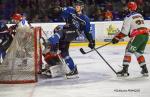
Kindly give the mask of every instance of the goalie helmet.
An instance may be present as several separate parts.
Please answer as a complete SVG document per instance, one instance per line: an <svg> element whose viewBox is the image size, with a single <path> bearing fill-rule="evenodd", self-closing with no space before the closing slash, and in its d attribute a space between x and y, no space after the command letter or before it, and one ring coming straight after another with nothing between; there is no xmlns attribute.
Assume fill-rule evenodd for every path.
<svg viewBox="0 0 150 97"><path fill-rule="evenodd" d="M12 17L13 20L15 20L19 21L23 19L22 15L18 13L15 13Z"/></svg>
<svg viewBox="0 0 150 97"><path fill-rule="evenodd" d="M137 4L134 2L129 2L127 6L130 11L136 11L137 9Z"/></svg>

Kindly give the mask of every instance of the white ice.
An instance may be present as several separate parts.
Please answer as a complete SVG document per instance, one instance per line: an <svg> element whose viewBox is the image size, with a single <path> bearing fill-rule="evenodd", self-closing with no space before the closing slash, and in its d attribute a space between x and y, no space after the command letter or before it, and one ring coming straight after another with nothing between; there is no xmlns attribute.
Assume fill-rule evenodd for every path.
<svg viewBox="0 0 150 97"><path fill-rule="evenodd" d="M77 79L65 79L64 77L49 79L40 79L38 83L26 84L23 85L19 84L13 84L9 85L5 84L0 84L0 97L150 97L150 77L141 77L140 70L141 70L133 54L132 59L129 69L130 76L127 78L120 78L116 77L115 73L111 70L98 54L96 52L92 52L84 55L80 53L79 48L81 47L76 47L74 48L70 48L70 54L74 60L78 67L79 74L79 78ZM126 46L107 46L98 50L100 53L116 71L121 70L122 63L125 47ZM150 72L150 46L149 44L146 48L145 54L144 55L146 59L147 66ZM83 47L85 51L91 50L89 48Z"/></svg>

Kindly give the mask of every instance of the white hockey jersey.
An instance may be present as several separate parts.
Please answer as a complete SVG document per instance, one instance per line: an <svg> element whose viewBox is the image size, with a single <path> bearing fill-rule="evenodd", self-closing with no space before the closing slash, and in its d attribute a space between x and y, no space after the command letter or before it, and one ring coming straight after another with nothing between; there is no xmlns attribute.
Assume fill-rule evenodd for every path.
<svg viewBox="0 0 150 97"><path fill-rule="evenodd" d="M32 29L30 25L27 20L24 19L22 20L18 23L16 28L16 32L32 32Z"/></svg>
<svg viewBox="0 0 150 97"><path fill-rule="evenodd" d="M30 27L30 26L27 20L23 19L17 24L18 27L22 27L26 26Z"/></svg>
<svg viewBox="0 0 150 97"><path fill-rule="evenodd" d="M127 35L131 35L133 31L134 30L140 28L144 28L142 27L146 28L144 21L144 19L142 15L138 13L134 12L131 13L125 17L121 31L123 34Z"/></svg>

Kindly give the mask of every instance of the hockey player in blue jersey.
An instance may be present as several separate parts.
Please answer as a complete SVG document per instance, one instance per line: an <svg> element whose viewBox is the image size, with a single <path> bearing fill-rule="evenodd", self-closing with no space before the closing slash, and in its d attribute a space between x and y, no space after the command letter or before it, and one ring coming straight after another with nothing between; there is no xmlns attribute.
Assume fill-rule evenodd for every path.
<svg viewBox="0 0 150 97"><path fill-rule="evenodd" d="M88 45L92 50L95 46L95 40L93 38L91 33L90 32L90 22L88 17L82 12L83 10L84 5L82 1L77 1L75 4L75 8L70 7L60 8L56 8L55 13L59 13L58 15L67 23L62 27L64 28L56 30L54 35L49 38L48 40L50 43L53 51L55 52L59 49L61 51L61 55L63 59L64 59L70 70L70 72L66 74L67 78L73 77L75 74L75 77L78 73L77 67L74 63L72 59L69 54L69 50L70 42L74 40L75 40L83 31L85 35L89 42L89 45ZM59 43L59 47L57 46Z"/></svg>
<svg viewBox="0 0 150 97"><path fill-rule="evenodd" d="M11 43L13 38L12 37L8 30L8 28L6 24L2 22L0 22L0 63L1 65L2 61L4 58L6 54L6 50L7 50ZM2 59L2 60L1 61L1 59Z"/></svg>

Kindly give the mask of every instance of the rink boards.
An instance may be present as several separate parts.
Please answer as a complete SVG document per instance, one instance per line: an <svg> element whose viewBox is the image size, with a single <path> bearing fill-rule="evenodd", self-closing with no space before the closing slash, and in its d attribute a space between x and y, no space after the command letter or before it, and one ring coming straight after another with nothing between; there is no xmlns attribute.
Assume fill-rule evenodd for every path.
<svg viewBox="0 0 150 97"><path fill-rule="evenodd" d="M88 46L88 42L81 42L77 43L71 43L71 47L79 47L82 46L80 47ZM120 42L117 44L110 44L108 45L115 46L122 46L127 45L128 42ZM96 46L100 46L105 44L109 42L96 42ZM150 41L148 41L147 45L150 45Z"/></svg>
<svg viewBox="0 0 150 97"><path fill-rule="evenodd" d="M114 36L116 33L120 31L122 27L123 21L104 21L102 22L91 22L91 26L90 30L93 36L94 39L95 37L96 42L107 42L111 40ZM60 26L62 27L65 23L31 23L32 26L37 27L35 26L40 26L43 30L44 33L41 35L46 38L51 36L52 34L53 36L53 31L55 27L59 25ZM84 34L82 34L74 41L79 42L85 42L87 41L85 37L84 38ZM148 28L150 28L150 20L146 20L145 23ZM127 37L123 39L123 41L127 41L130 39Z"/></svg>
<svg viewBox="0 0 150 97"><path fill-rule="evenodd" d="M90 30L93 36L93 37L96 41L97 42L99 43L97 44L101 44L101 42L107 42L111 40L114 36L116 33L120 31L122 27L123 21L102 21L100 22L91 22L91 28ZM41 27L43 32L42 35L45 38L47 38L51 36L52 34L53 36L53 31L55 27L59 25L60 26L62 27L65 23L32 23L30 24L34 27ZM87 41L85 37L84 38L84 34L82 34L77 38L76 38L75 42L85 42ZM150 20L145 20L146 27L147 26L150 30ZM126 37L122 40L125 41L127 42L129 39L130 38ZM8 26L12 25L13 24L8 24ZM119 45L121 44L123 43L119 43Z"/></svg>

